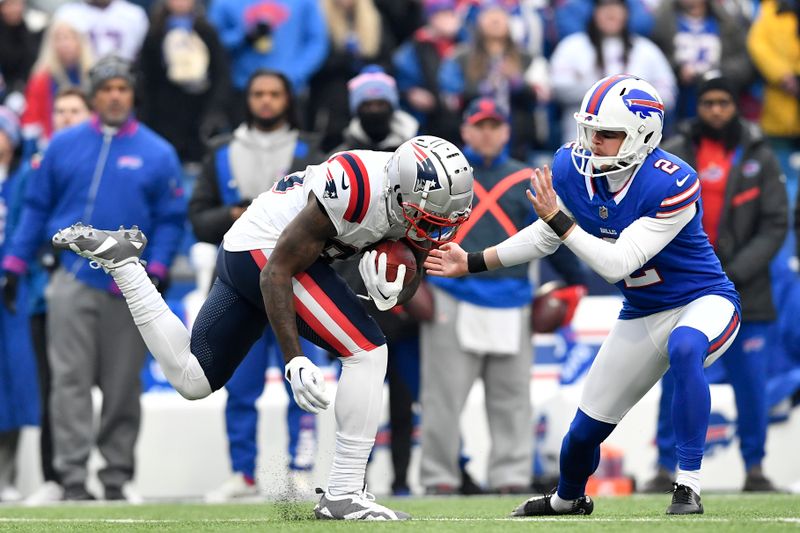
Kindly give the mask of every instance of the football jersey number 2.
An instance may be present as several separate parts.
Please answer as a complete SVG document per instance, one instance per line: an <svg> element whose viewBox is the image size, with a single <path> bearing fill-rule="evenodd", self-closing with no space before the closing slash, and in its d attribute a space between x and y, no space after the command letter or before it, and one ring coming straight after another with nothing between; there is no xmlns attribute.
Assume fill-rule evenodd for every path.
<svg viewBox="0 0 800 533"><path fill-rule="evenodd" d="M670 175L672 175L680 169L680 166L666 159L661 158L654 163L654 167L661 170Z"/></svg>
<svg viewBox="0 0 800 533"><path fill-rule="evenodd" d="M643 270L639 270L632 273L624 278L626 288L642 288L661 283L663 281L659 274L655 268L650 268Z"/></svg>

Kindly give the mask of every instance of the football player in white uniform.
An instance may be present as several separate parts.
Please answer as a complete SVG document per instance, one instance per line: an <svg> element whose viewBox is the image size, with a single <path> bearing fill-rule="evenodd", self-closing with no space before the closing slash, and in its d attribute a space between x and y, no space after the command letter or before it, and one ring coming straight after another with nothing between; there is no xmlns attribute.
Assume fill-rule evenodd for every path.
<svg viewBox="0 0 800 533"><path fill-rule="evenodd" d="M405 239L415 247L420 265L431 247L449 241L470 213L473 185L472 170L464 156L453 144L435 137L423 136L409 140L392 153L364 151L340 152L324 163L282 178L271 190L259 196L225 236L217 261L218 276L190 334L149 281L139 259L147 239L136 228L104 231L77 224L58 232L52 239L56 248L75 251L110 273L122 291L141 334L172 385L187 399L203 398L223 386L268 323L273 329L286 359L286 375L298 405L315 414L330 406L322 373L301 351L298 334L339 356L343 366L334 405L337 429L335 451L327 488L314 510L317 518L395 520L409 517L375 503L365 486L366 463L373 445L382 408L382 392L388 354L383 334L342 279L332 269L329 261L354 255L385 239ZM383 311L411 297L420 279L403 287L405 267L400 265L395 282L386 281L386 255L367 250L358 265L371 299Z"/></svg>

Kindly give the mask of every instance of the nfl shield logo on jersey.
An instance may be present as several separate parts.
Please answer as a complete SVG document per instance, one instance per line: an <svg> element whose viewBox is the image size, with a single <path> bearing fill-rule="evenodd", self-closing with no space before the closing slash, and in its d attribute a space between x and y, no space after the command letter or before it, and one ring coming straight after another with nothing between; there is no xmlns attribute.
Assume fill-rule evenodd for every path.
<svg viewBox="0 0 800 533"><path fill-rule="evenodd" d="M604 220L608 218L608 210L606 206L600 206L599 209L599 214L600 218Z"/></svg>

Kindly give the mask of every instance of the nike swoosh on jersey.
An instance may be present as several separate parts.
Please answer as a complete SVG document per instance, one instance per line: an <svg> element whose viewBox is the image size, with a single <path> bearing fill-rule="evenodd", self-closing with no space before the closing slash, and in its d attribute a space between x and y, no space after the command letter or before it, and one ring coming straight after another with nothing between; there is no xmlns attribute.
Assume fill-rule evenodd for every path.
<svg viewBox="0 0 800 533"><path fill-rule="evenodd" d="M345 179L345 175L343 172L341 179L341 187L343 190L347 190L349 188L349 184L347 184Z"/></svg>
<svg viewBox="0 0 800 533"><path fill-rule="evenodd" d="M686 181L687 181L690 176L690 174L688 174L681 180L676 180L676 185L677 183L678 187L682 187Z"/></svg>

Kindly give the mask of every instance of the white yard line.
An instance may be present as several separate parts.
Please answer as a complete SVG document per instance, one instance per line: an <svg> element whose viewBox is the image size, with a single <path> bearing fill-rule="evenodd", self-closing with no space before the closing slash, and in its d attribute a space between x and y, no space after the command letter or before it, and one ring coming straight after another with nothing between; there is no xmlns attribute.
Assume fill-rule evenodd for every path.
<svg viewBox="0 0 800 533"><path fill-rule="evenodd" d="M212 519L146 519L124 518L45 518L23 517L0 517L0 523L95 523L118 524L140 524L147 525L195 523L233 524L254 523L285 522L281 520L266 518L234 518ZM497 518L424 518L414 519L410 522L568 522L572 524L590 524L598 522L647 523L666 523L671 522L686 523L675 517L636 517L626 518L551 517L523 518L499 517ZM691 516L686 518L692 522L727 523L745 523L749 522L766 523L793 523L800 524L800 517L783 517L737 518ZM286 520L287 524L296 520Z"/></svg>

